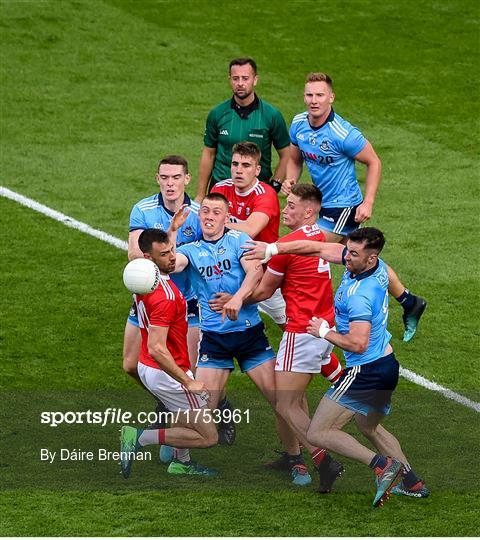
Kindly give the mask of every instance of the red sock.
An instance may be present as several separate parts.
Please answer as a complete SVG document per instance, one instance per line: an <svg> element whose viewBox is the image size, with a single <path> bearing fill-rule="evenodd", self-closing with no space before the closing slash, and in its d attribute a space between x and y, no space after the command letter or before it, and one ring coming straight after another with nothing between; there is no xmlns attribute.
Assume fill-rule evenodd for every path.
<svg viewBox="0 0 480 540"><path fill-rule="evenodd" d="M158 429L158 441L160 445L166 444L165 443L166 429Z"/></svg>
<svg viewBox="0 0 480 540"><path fill-rule="evenodd" d="M318 467L322 462L327 454L327 451L324 449L316 448L311 454L312 459L315 466Z"/></svg>
<svg viewBox="0 0 480 540"><path fill-rule="evenodd" d="M321 374L328 380L333 384L338 380L342 373L342 367L337 356L332 352L330 355L330 361L327 363L321 366Z"/></svg>

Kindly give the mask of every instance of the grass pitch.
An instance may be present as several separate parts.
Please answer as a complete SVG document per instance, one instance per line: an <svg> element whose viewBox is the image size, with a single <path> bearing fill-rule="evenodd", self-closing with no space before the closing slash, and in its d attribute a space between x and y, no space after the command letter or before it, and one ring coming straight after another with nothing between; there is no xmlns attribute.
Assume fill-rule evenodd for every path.
<svg viewBox="0 0 480 540"><path fill-rule="evenodd" d="M393 301L390 323L396 354L403 366L478 401L478 255L472 232L478 223L478 6L471 1L415 2L293 2L286 4L259 2L21 2L1 1L1 184L116 236L127 238L129 209L138 199L155 192L154 170L161 155L180 152L189 159L194 179L198 169L205 116L211 107L229 96L226 72L231 57L253 55L260 68L259 95L280 108L288 121L303 108L301 92L307 71L324 70L333 76L337 97L334 109L362 130L382 157L384 172L372 222L387 234L385 256L408 286L430 301L417 338L407 346L399 341L402 331L400 311ZM0 217L3 232L1 286L4 296L0 334L1 350L1 535L259 535L263 536L382 535L475 535L479 526L478 414L404 381L399 386L389 427L398 434L416 470L427 479L433 495L426 501L394 499L378 512L370 509L374 486L366 469L346 459L347 471L334 494L320 498L311 488L295 489L283 475L266 473L259 467L277 445L272 415L244 377L232 375L229 393L237 407L252 409L250 423L240 424L236 446L195 452L200 462L221 469L218 480L171 479L157 462L135 463L130 481L124 482L113 462L54 465L39 462L39 448L106 446L117 450L116 428L49 428L39 424L39 411L117 406L149 409L152 403L121 371L122 334L129 301L121 282L125 253L1 198ZM319 380L308 395L313 408L325 387ZM268 325L274 346L280 338L275 326Z"/></svg>

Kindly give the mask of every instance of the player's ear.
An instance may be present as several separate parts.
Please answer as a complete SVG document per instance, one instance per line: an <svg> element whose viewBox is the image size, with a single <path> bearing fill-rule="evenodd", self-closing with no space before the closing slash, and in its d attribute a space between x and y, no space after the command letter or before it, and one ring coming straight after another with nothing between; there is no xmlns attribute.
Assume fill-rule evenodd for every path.
<svg viewBox="0 0 480 540"><path fill-rule="evenodd" d="M255 75L254 77L253 84L254 88L257 84L258 82L258 75Z"/></svg>
<svg viewBox="0 0 480 540"><path fill-rule="evenodd" d="M149 260L153 260L153 259L150 253L146 252L144 253L143 254L144 258Z"/></svg>
<svg viewBox="0 0 480 540"><path fill-rule="evenodd" d="M191 176L188 172L185 176L185 186L189 184L191 180Z"/></svg>
<svg viewBox="0 0 480 540"><path fill-rule="evenodd" d="M158 185L160 186L160 176L158 172L157 171L155 178Z"/></svg>
<svg viewBox="0 0 480 540"><path fill-rule="evenodd" d="M333 92L331 92L330 99L329 98L329 103L332 104L334 102L335 98L335 93Z"/></svg>
<svg viewBox="0 0 480 540"><path fill-rule="evenodd" d="M256 166L256 174L255 172L256 177L258 177L261 171L261 166L262 165L258 164Z"/></svg>

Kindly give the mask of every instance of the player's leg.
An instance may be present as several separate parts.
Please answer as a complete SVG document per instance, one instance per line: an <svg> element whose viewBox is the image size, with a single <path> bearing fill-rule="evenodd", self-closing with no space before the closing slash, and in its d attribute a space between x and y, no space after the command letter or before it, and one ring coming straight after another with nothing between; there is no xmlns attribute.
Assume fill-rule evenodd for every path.
<svg viewBox="0 0 480 540"><path fill-rule="evenodd" d="M392 268L388 266L389 287L388 288L390 294L399 302L402 307L404 312L402 316L405 329L403 339L403 341L408 342L413 338L417 330L420 319L427 306L426 300L419 296L412 294L403 284Z"/></svg>
<svg viewBox="0 0 480 540"><path fill-rule="evenodd" d="M154 444L175 446L179 449L198 448L205 448L215 445L218 441L216 430L211 418L205 397L191 393L178 382L163 371L139 363L138 368L140 378L144 386L153 394L164 402L169 412L174 428L139 429L129 426L123 426L121 432L121 462L122 472L125 477L129 476L132 463L135 453L142 447ZM182 468L184 474L200 474L211 475L212 471L191 462L188 450L182 453L184 466L173 460L169 467L169 471L177 475ZM187 373L193 377L192 372Z"/></svg>
<svg viewBox="0 0 480 540"><path fill-rule="evenodd" d="M208 402L209 409L216 409L221 395L226 384L232 368L227 367L223 368L219 367L206 367L202 365L197 367L196 376L196 380L203 381L209 392L210 396ZM210 360L208 364L213 365L216 361Z"/></svg>
<svg viewBox="0 0 480 540"><path fill-rule="evenodd" d="M198 302L196 298L193 298L187 301L187 315L188 325L187 340L188 352L190 361L191 371L195 374L196 367L198 358L200 337L199 320L199 315Z"/></svg>
<svg viewBox="0 0 480 540"><path fill-rule="evenodd" d="M132 324L130 316L125 325L123 349L123 370L139 384L143 386L138 375L137 368L141 346L141 333L138 325Z"/></svg>

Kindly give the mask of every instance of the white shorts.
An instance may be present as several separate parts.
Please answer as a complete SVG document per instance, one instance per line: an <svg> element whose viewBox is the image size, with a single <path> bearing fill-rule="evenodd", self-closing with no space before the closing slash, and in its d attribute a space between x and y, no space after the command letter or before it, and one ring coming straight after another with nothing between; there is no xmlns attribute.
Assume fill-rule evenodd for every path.
<svg viewBox="0 0 480 540"><path fill-rule="evenodd" d="M278 324L286 324L286 313L285 315L286 306L285 301L281 293L280 289L276 289L276 290L270 298L258 303L258 307L259 311L265 313L271 318Z"/></svg>
<svg viewBox="0 0 480 540"><path fill-rule="evenodd" d="M275 371L310 373L321 373L322 365L330 363L330 355L334 346L326 340L321 338L317 338L306 333L300 333L284 332L278 351L275 367Z"/></svg>
<svg viewBox="0 0 480 540"><path fill-rule="evenodd" d="M162 401L169 411L173 412L180 411L200 409L206 405L207 401L200 395L191 393L180 383L162 370L156 369L139 362L137 367L139 376L142 382L148 390ZM193 373L190 370L185 373L193 379Z"/></svg>

